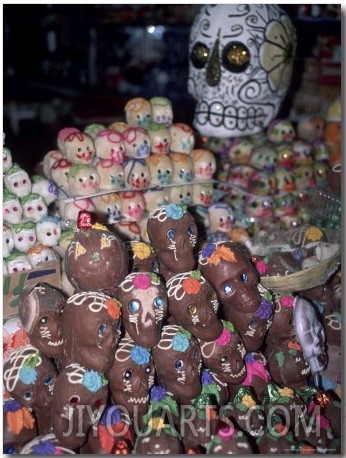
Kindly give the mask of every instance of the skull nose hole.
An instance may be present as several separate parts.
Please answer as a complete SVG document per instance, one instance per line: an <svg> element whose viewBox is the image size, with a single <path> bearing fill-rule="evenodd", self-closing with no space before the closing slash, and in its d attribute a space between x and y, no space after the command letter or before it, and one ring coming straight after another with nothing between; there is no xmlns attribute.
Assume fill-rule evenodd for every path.
<svg viewBox="0 0 346 458"><path fill-rule="evenodd" d="M207 68L206 77L207 82L209 86L215 86L219 83L221 74L219 59L219 37L217 37L213 49Z"/></svg>

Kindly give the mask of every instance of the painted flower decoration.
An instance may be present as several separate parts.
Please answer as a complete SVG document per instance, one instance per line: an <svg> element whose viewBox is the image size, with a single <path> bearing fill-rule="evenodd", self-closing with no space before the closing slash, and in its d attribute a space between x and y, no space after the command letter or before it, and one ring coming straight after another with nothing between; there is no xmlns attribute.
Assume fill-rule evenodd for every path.
<svg viewBox="0 0 346 458"><path fill-rule="evenodd" d="M314 241L320 241L323 237L323 233L318 227L314 226L312 226L306 230L306 236L309 240Z"/></svg>
<svg viewBox="0 0 346 458"><path fill-rule="evenodd" d="M21 406L17 401L13 400L7 400L3 405L3 411L6 415L6 419L7 423L13 434L18 435L24 429L33 429L35 425L35 420L29 410L25 406Z"/></svg>
<svg viewBox="0 0 346 458"><path fill-rule="evenodd" d="M42 440L44 441L40 441L40 443L36 445L32 448L32 454L35 455L48 455L59 454L63 454L63 452L54 445L51 441L47 440Z"/></svg>
<svg viewBox="0 0 346 458"><path fill-rule="evenodd" d="M106 409L102 415L100 420L100 424L105 425L113 425L118 423L121 419L121 410L115 406L111 406Z"/></svg>
<svg viewBox="0 0 346 458"><path fill-rule="evenodd" d="M182 332L178 332L173 338L172 341L172 348L176 351L184 352L188 349L189 345L189 341L191 337L191 334L187 331L183 331L180 327L181 331Z"/></svg>
<svg viewBox="0 0 346 458"><path fill-rule="evenodd" d="M220 336L215 340L215 344L218 346L224 346L228 344L231 340L232 339L232 335L230 331L226 328L223 328L223 330Z"/></svg>
<svg viewBox="0 0 346 458"><path fill-rule="evenodd" d="M285 387L278 389L278 393L283 397L288 397L293 398L294 394L294 392L291 388Z"/></svg>
<svg viewBox="0 0 346 458"><path fill-rule="evenodd" d="M184 279L182 283L182 287L185 293L190 294L198 294L201 288L201 284L197 279L193 277L189 277L189 278Z"/></svg>
<svg viewBox="0 0 346 458"><path fill-rule="evenodd" d="M29 357L25 362L19 371L19 378L21 382L28 385L33 383L36 381L37 377L37 372L35 368L39 361L39 356L37 352L36 354Z"/></svg>
<svg viewBox="0 0 346 458"><path fill-rule="evenodd" d="M97 392L103 385L103 380L100 373L97 372L93 370L89 370L87 371L86 371L83 377L82 384L84 386L90 391L93 392Z"/></svg>
<svg viewBox="0 0 346 458"><path fill-rule="evenodd" d="M143 290L147 290L151 285L151 278L148 274L140 273L133 279L133 284L135 288Z"/></svg>
<svg viewBox="0 0 346 458"><path fill-rule="evenodd" d="M273 311L273 304L269 301L263 298L262 297L260 304L260 305L256 311L255 311L254 315L259 318L265 320L269 318L272 315Z"/></svg>
<svg viewBox="0 0 346 458"><path fill-rule="evenodd" d="M25 345L30 344L30 341L20 322L16 323L17 330L13 333L9 333L4 325L3 332L3 357L4 363L8 359L11 354L18 348Z"/></svg>
<svg viewBox="0 0 346 458"><path fill-rule="evenodd" d="M121 314L121 309L122 305L121 304L118 300L114 299L107 299L105 303L109 315L114 319L119 319Z"/></svg>
<svg viewBox="0 0 346 458"><path fill-rule="evenodd" d="M150 351L146 348L142 347L138 345L134 345L136 346L132 347L130 352L132 361L136 363L138 365L147 364L150 360Z"/></svg>
<svg viewBox="0 0 346 458"><path fill-rule="evenodd" d="M152 401L159 402L163 399L164 399L167 393L166 389L162 386L158 385L153 385L150 391L150 400Z"/></svg>
<svg viewBox="0 0 346 458"><path fill-rule="evenodd" d="M265 261L263 260L261 260L257 262L255 266L260 275L266 275L268 272L268 267Z"/></svg>
<svg viewBox="0 0 346 458"><path fill-rule="evenodd" d="M280 298L280 302L282 306L288 308L292 308L293 306L294 301L294 297L291 295L285 295Z"/></svg>
<svg viewBox="0 0 346 458"><path fill-rule="evenodd" d="M203 385L208 385L212 383L213 383L213 378L209 371L203 369L201 375L201 381Z"/></svg>
<svg viewBox="0 0 346 458"><path fill-rule="evenodd" d="M184 214L184 209L182 206L175 204L170 204L166 206L166 212L167 216L175 220L178 220L182 218Z"/></svg>
<svg viewBox="0 0 346 458"><path fill-rule="evenodd" d="M243 404L250 409L252 407L256 406L256 403L252 396L248 395L244 395L244 397L242 399L242 404Z"/></svg>
<svg viewBox="0 0 346 458"><path fill-rule="evenodd" d="M223 245L218 245L214 251L211 255L207 260L208 263L211 263L215 265L218 265L221 260L224 260L230 262L237 262L236 258L234 253L230 248Z"/></svg>
<svg viewBox="0 0 346 458"><path fill-rule="evenodd" d="M301 347L298 342L293 341L289 341L288 344L288 348L292 350L299 351L301 350Z"/></svg>
<svg viewBox="0 0 346 458"><path fill-rule="evenodd" d="M317 415L316 417L316 421L319 426L325 429L329 428L331 425L329 420L326 416L322 415Z"/></svg>
<svg viewBox="0 0 346 458"><path fill-rule="evenodd" d="M291 77L296 47L296 34L292 23L288 20L279 20L281 21L274 20L269 23L265 33L264 41L260 49L260 63L263 68L268 74L268 81L269 85L273 91L283 90L287 88L291 81Z"/></svg>
<svg viewBox="0 0 346 458"><path fill-rule="evenodd" d="M164 421L162 417L154 417L148 422L148 426L154 430L160 430L164 428L165 426L165 425Z"/></svg>
<svg viewBox="0 0 346 458"><path fill-rule="evenodd" d="M147 259L150 255L152 251L150 246L147 244L143 242L137 242L132 248L134 257L136 257L141 260Z"/></svg>

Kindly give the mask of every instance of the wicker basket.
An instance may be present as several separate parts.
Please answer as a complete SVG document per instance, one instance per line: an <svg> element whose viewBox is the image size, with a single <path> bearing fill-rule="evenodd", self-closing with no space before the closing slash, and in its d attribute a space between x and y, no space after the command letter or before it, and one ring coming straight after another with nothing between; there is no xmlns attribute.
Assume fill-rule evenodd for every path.
<svg viewBox="0 0 346 458"><path fill-rule="evenodd" d="M301 291L315 287L324 284L338 268L341 262L341 247L334 255L329 258L310 268L296 272L292 274L279 276L261 276L260 280L263 286L271 291L280 293L281 292L290 292Z"/></svg>

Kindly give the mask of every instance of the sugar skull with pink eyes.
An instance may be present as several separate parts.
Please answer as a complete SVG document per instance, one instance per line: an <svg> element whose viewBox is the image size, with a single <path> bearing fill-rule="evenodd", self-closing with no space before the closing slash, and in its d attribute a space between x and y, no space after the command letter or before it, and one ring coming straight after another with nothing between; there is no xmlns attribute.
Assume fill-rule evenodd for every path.
<svg viewBox="0 0 346 458"><path fill-rule="evenodd" d="M200 394L202 387L200 378L202 365L201 352L196 338L191 335L186 329L176 325L165 325L162 329L160 340L157 345L153 347L152 352L159 383L171 393L179 401L181 405L191 404L191 400Z"/></svg>
<svg viewBox="0 0 346 458"><path fill-rule="evenodd" d="M148 134L150 139L151 147L151 154L168 154L170 150L171 140L171 136L168 128L161 124L151 122L147 127Z"/></svg>
<svg viewBox="0 0 346 458"><path fill-rule="evenodd" d="M11 226L14 244L14 247L18 250L25 253L36 244L37 240L36 227L36 223L33 221L21 222L23 223L14 224Z"/></svg>
<svg viewBox="0 0 346 458"><path fill-rule="evenodd" d="M36 193L31 193L21 199L21 202L23 210L23 215L26 219L37 222L48 215L48 208L42 196Z"/></svg>
<svg viewBox="0 0 346 458"><path fill-rule="evenodd" d="M36 223L36 227L37 241L44 245L51 247L58 245L59 239L61 235L61 228L59 219L51 216L47 216Z"/></svg>
<svg viewBox="0 0 346 458"><path fill-rule="evenodd" d="M191 154L195 144L195 140L194 133L193 129L188 125L183 123L174 123L169 127L169 131L171 136L171 140L170 151L173 152L179 152L187 154Z"/></svg>
<svg viewBox="0 0 346 458"><path fill-rule="evenodd" d="M156 274L149 272L134 272L127 275L119 287L117 292L117 296L122 304L122 322L125 329L133 341L138 345L145 347L150 348L158 343L163 322L168 312L167 295L165 285Z"/></svg>
<svg viewBox="0 0 346 458"><path fill-rule="evenodd" d="M98 132L94 140L96 152L96 157L103 159L111 159L117 163L122 164L124 160L125 156L125 144L124 137L122 133L115 130L109 129L105 129Z"/></svg>
<svg viewBox="0 0 346 458"><path fill-rule="evenodd" d="M147 188L149 186L150 178L150 170L145 160L143 159L129 158L123 164L124 168L125 184L127 188L139 190Z"/></svg>
<svg viewBox="0 0 346 458"><path fill-rule="evenodd" d="M145 202L142 191L125 191L121 193L121 206L122 218L126 221L140 221L143 216L145 208Z"/></svg>
<svg viewBox="0 0 346 458"><path fill-rule="evenodd" d="M32 185L31 180L27 172L16 163L14 163L12 167L5 173L3 179L4 187L10 192L21 198L27 195L31 192L31 187Z"/></svg>
<svg viewBox="0 0 346 458"><path fill-rule="evenodd" d="M66 137L64 141L64 152L68 160L76 164L91 164L96 154L95 149L94 141L88 134L78 131L77 132L73 132Z"/></svg>
<svg viewBox="0 0 346 458"><path fill-rule="evenodd" d="M27 253L18 251L13 251L6 259L6 265L8 273L9 274L20 272L33 270Z"/></svg>
<svg viewBox="0 0 346 458"><path fill-rule="evenodd" d="M130 337L126 336L120 340L115 354L114 363L110 371L106 374L109 382L111 397L114 403L125 408L130 418L138 421L140 425L143 417L146 413L148 409L149 399L149 389L154 385L155 368L152 356L149 349L136 344Z"/></svg>
<svg viewBox="0 0 346 458"><path fill-rule="evenodd" d="M4 147L3 148L3 173L5 173L9 170L10 170L13 164L11 152L8 148Z"/></svg>
<svg viewBox="0 0 346 458"><path fill-rule="evenodd" d="M4 189L3 196L3 219L5 223L12 224L17 224L21 222L23 213L23 209L18 196L5 190Z"/></svg>
<svg viewBox="0 0 346 458"><path fill-rule="evenodd" d="M2 250L3 258L7 258L11 253L14 247L14 242L12 232L10 226L3 224L3 237Z"/></svg>
<svg viewBox="0 0 346 458"><path fill-rule="evenodd" d="M129 127L123 132L124 139L125 151L126 157L141 158L145 158L149 156L151 151L151 145L150 138L146 129L139 127Z"/></svg>
<svg viewBox="0 0 346 458"><path fill-rule="evenodd" d="M201 180L203 181L212 179L216 170L216 160L214 154L210 151L206 149L194 149L191 154L192 154L193 165L194 169L194 176L195 180Z"/></svg>
<svg viewBox="0 0 346 458"><path fill-rule="evenodd" d="M152 121L152 110L150 102L146 99L141 97L136 97L129 100L126 104L124 108L127 125L135 127L137 126L147 128L148 124Z"/></svg>

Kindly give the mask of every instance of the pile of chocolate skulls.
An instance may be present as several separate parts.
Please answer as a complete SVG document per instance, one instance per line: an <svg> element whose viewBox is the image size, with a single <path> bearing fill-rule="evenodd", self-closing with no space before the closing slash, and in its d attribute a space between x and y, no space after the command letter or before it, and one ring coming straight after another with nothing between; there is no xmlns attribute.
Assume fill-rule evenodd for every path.
<svg viewBox="0 0 346 458"><path fill-rule="evenodd" d="M272 293L261 284L258 270L252 258L239 243L230 240L207 243L197 251L199 234L195 218L184 206L171 203L157 207L150 213L147 222L148 243L141 241L124 242L120 236L93 220L93 214L83 211L78 214L76 229L65 250L64 260L66 275L74 290L69 296L43 282L23 288L17 313L30 343L13 350L4 362L3 379L5 393L4 408L4 453L41 454L222 454L242 454L341 453L341 400L335 389L325 386L324 375L331 363L341 369L340 357L336 362L330 355L329 333L325 331L325 316L305 291L288 294ZM341 298L334 292L325 298L322 307L340 307ZM341 278L336 275L331 280L335 286Z"/></svg>

